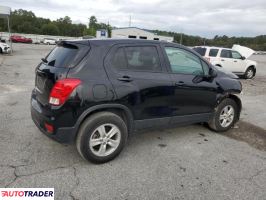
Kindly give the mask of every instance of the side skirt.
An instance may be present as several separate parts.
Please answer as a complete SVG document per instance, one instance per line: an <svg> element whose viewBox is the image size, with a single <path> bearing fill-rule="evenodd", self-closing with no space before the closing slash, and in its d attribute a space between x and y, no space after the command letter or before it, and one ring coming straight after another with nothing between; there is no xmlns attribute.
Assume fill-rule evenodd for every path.
<svg viewBox="0 0 266 200"><path fill-rule="evenodd" d="M160 127L167 127L177 125L186 125L198 123L203 122L208 122L212 114L213 113L204 113L202 114L196 114L180 116L169 117L161 118L148 119L140 120L135 120L134 123L134 130L138 130L145 129Z"/></svg>

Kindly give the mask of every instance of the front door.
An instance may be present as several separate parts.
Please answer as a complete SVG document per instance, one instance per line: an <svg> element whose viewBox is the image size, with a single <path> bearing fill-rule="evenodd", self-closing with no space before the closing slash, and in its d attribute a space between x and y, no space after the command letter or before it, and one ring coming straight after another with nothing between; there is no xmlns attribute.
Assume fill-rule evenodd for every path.
<svg viewBox="0 0 266 200"><path fill-rule="evenodd" d="M233 67L233 69L234 67L233 72L238 73L242 73L244 72L246 63L245 60L243 60L241 55L236 51L232 51Z"/></svg>
<svg viewBox="0 0 266 200"><path fill-rule="evenodd" d="M194 119L188 116L195 116L195 119L200 121L202 116L208 117L208 115L212 112L216 102L217 85L213 79L198 81L197 77L207 75L209 72L209 68L208 64L193 53L185 49L180 48L171 46L164 46L165 54L168 60L168 63L175 94L171 105L174 112L174 116L178 116L175 120L181 120L180 116L187 116L190 121ZM198 115L200 118L196 119Z"/></svg>

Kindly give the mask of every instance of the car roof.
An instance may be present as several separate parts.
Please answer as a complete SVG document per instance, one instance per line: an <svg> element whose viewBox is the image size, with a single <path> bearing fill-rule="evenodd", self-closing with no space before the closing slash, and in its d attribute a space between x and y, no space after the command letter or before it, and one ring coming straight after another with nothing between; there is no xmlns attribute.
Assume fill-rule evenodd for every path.
<svg viewBox="0 0 266 200"><path fill-rule="evenodd" d="M158 44L162 43L169 44L177 44L175 43L171 43L164 41L153 40L139 39L117 39L111 38L103 39L94 38L90 39L83 39L69 40L65 40L71 42L84 43L88 43L98 45L105 45L110 46L108 45L122 44L126 44L130 43L135 44L145 44L147 43L152 44L150 43Z"/></svg>
<svg viewBox="0 0 266 200"><path fill-rule="evenodd" d="M233 50L231 48L227 48L214 46L196 46L194 47L208 48L222 49L229 50Z"/></svg>
<svg viewBox="0 0 266 200"><path fill-rule="evenodd" d="M162 44L185 49L189 51L193 51L191 49L187 47L180 44L171 42L156 40L138 39L124 39L106 38L102 39L96 38L92 38L94 39L85 39L67 40L61 40L60 43L66 42L84 44L84 45L97 46L111 46L119 44Z"/></svg>

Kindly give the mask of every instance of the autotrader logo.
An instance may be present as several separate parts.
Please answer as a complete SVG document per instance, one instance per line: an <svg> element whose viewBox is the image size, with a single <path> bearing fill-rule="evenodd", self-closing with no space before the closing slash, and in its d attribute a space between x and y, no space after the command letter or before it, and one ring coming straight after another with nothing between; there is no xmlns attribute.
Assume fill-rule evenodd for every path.
<svg viewBox="0 0 266 200"><path fill-rule="evenodd" d="M5 199L12 200L19 199L24 200L28 199L33 200L37 199L40 200L44 199L47 200L54 200L54 188L0 188L0 193L1 191L0 198L2 200L7 200Z"/></svg>

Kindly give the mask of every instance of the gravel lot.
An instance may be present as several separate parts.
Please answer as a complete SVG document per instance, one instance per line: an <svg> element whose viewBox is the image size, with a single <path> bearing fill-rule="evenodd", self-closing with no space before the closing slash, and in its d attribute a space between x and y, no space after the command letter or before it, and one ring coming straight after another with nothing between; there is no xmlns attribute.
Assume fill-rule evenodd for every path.
<svg viewBox="0 0 266 200"><path fill-rule="evenodd" d="M253 56L259 63L256 77L252 80L241 80L243 87L243 111L238 127L231 130L224 135L217 134L200 125L195 125L164 130L148 131L130 136L127 146L117 159L105 164L97 165L82 160L73 145L62 145L44 136L34 125L30 116L30 94L34 84L34 70L36 66L52 47L50 46L14 44L14 55L0 55L0 150L1 154L0 173L0 187L54 187L56 199L205 199L253 199L266 199L266 109L265 105L266 97L266 56Z"/></svg>

